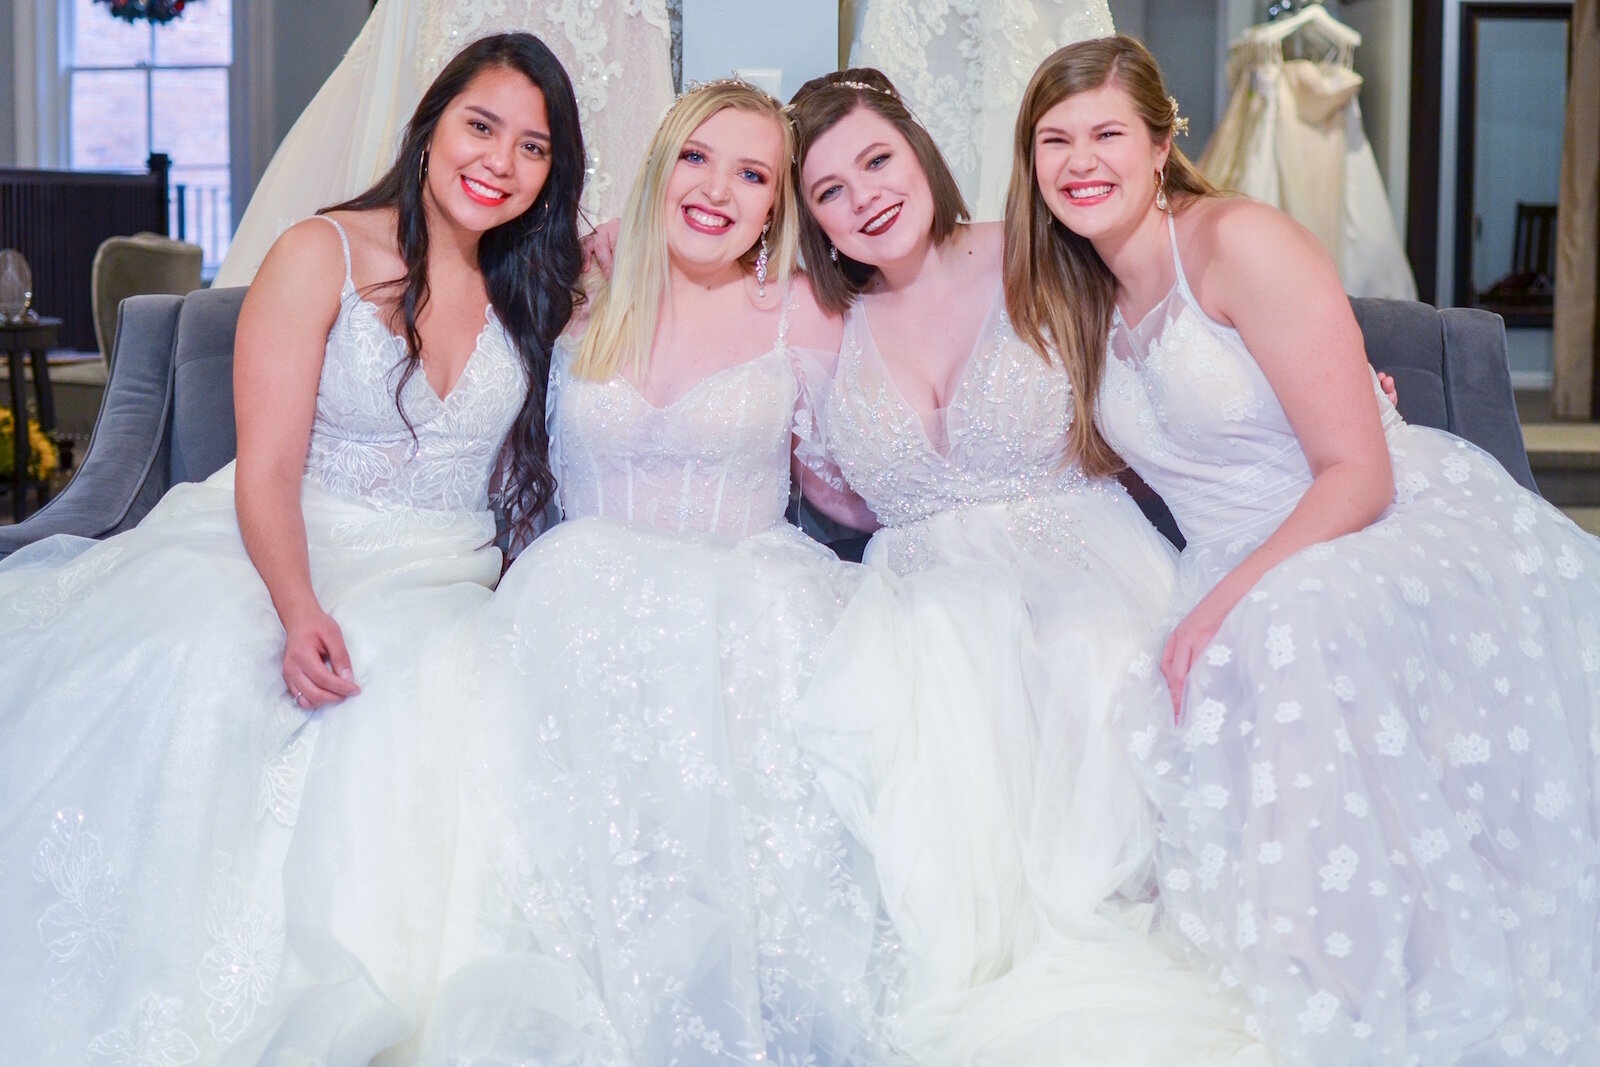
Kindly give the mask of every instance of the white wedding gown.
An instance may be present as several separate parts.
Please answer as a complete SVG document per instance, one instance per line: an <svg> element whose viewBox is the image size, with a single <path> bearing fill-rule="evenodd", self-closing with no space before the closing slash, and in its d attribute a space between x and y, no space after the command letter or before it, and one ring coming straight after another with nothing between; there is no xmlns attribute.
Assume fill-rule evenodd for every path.
<svg viewBox="0 0 1600 1067"><path fill-rule="evenodd" d="M588 158L583 207L595 220L618 216L651 135L673 99L668 11L666 0L607 0L603 3L556 0L379 0L357 39L280 144L251 197L213 286L248 285L275 239L291 225L323 208L350 198L370 187L393 163L403 129L426 88L462 46L493 33L521 31L537 35L564 65L574 85Z"/></svg>
<svg viewBox="0 0 1600 1067"><path fill-rule="evenodd" d="M1236 605L1187 679L1182 722L1174 729L1170 699L1152 661L1136 665L1149 684L1142 723L1132 702L1126 723L1136 764L1163 817L1159 856L1162 900L1194 959L1215 979L1251 998L1267 1040L1287 1064L1591 1064L1600 1062L1600 990L1594 973L1600 941L1600 543L1513 480L1490 456L1448 433L1407 425L1379 396L1396 483L1395 501L1371 527L1298 552L1274 568ZM1181 559L1174 622L1279 526L1312 482L1307 459L1271 388L1238 333L1207 318L1185 280L1173 227L1174 290L1136 326L1115 318L1098 416L1109 441L1169 505L1189 543Z"/></svg>
<svg viewBox="0 0 1600 1067"><path fill-rule="evenodd" d="M388 1049L384 1064L447 1062L418 1047L425 1029L465 1017L476 966L528 936L510 909L474 906L502 895L478 860L458 779L471 720L455 704L427 701L443 632L485 602L501 568L485 490L503 438L525 392L525 374L491 312L457 387L441 399L417 372L402 394L409 427L395 406L394 383L404 347L346 277L339 315L328 337L301 497L314 588L344 634L362 692L312 715L293 704L281 675L284 631L242 543L234 509L234 468L173 488L137 528L102 542L55 537L16 553L0 571L0 938L0 1060L13 1064L238 1065L303 1063L363 1067Z"/></svg>
<svg viewBox="0 0 1600 1067"><path fill-rule="evenodd" d="M1156 630L1172 596L1173 552L1116 482L1086 478L1065 459L1065 436L1072 414L1067 377L1020 341L1010 326L997 277L987 317L951 401L927 426L901 395L871 335L868 296L847 312L843 352L798 423L803 461L837 487L857 491L883 523L864 559L881 582L851 601L805 700L804 737L839 808L873 855L886 909L900 936L906 976L890 1019L893 1041L923 1064L1015 1067L1265 1064L1267 1055L1242 1029L1242 1013L1227 998L1208 994L1177 952L1149 930L1155 823L1112 722L1127 663L1158 648Z"/></svg>
<svg viewBox="0 0 1600 1067"><path fill-rule="evenodd" d="M598 383L572 376L572 347L558 347L549 396L552 452L564 520L518 556L488 606L463 634L464 702L490 721L477 778L507 822L493 836L518 843L525 857L506 877L513 898L533 902L566 937L544 939L582 972L567 997L577 1028L632 1067L757 1063L831 1065L885 1063L876 1021L896 980L894 941L882 921L870 858L835 815L797 741L795 715L826 637L864 575L787 523L791 429L799 387L782 331L772 350L706 378L668 405L655 408L622 376ZM600 1063L597 1052L575 1048L549 1062Z"/></svg>

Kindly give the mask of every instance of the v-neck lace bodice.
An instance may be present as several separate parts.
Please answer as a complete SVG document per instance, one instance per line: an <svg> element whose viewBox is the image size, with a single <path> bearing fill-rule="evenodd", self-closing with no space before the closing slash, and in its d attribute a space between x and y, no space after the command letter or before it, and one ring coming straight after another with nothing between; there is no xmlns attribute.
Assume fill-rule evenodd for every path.
<svg viewBox="0 0 1600 1067"><path fill-rule="evenodd" d="M775 345L763 354L708 375L667 404L653 405L629 379L619 374L601 383L575 377L571 371L578 345L569 339L557 345L548 397L552 466L558 478L560 506L566 519L597 516L679 532L742 538L782 522L790 490L790 429L799 388L788 357L786 304Z"/></svg>
<svg viewBox="0 0 1600 1067"><path fill-rule="evenodd" d="M817 435L825 438L825 453L886 527L906 525L955 508L993 502L1019 500L1083 487L1087 481L1066 456L1066 433L1072 418L1071 389L1064 371L1049 364L1016 335L1005 312L1002 292L997 285L991 308L947 406L935 413L938 422L931 430L899 390L872 338L860 305L846 312L843 344L834 376L817 421ZM813 466L820 441L801 454Z"/></svg>
<svg viewBox="0 0 1600 1067"><path fill-rule="evenodd" d="M339 231L346 268L339 313L328 335L304 475L339 495L369 500L380 507L404 507L453 512L485 510L489 480L506 433L526 394L526 376L499 321L489 309L472 353L454 387L441 399L419 367L406 383L397 406L394 392L408 359L404 341L391 332L377 306L360 297L351 277L348 240L341 225L327 218Z"/></svg>

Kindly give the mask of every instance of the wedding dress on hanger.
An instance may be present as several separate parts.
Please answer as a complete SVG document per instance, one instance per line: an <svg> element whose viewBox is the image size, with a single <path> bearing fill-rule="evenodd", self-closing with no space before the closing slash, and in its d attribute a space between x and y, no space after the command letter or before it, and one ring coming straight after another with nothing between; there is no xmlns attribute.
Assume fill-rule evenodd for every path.
<svg viewBox="0 0 1600 1067"><path fill-rule="evenodd" d="M998 220L1003 212L1012 159L1012 129L1026 83L1042 60L1059 47L1115 32L1106 0L858 0L851 65L876 67L889 76L910 108L927 127L950 166L977 221Z"/></svg>
<svg viewBox="0 0 1600 1067"><path fill-rule="evenodd" d="M1320 4L1310 4L1292 17L1250 28L1232 46L1228 69L1231 96L1222 120L1198 164L1213 183L1281 208L1317 235L1339 266L1345 290L1352 295L1416 300L1417 291L1370 143L1364 135L1358 97L1363 78L1351 68L1359 34L1337 22ZM1323 60L1286 57L1284 43L1298 34L1319 39L1328 46Z"/></svg>
<svg viewBox="0 0 1600 1067"><path fill-rule="evenodd" d="M403 126L427 86L456 52L473 40L496 33L525 30L542 38L566 68L574 84L589 159L583 206L595 219L620 215L630 179L655 128L673 98L667 0L608 0L599 4L577 0L379 0L356 41L288 133L256 187L213 284L219 286L248 285L272 243L284 229L322 207L347 199L369 187L392 163Z"/></svg>

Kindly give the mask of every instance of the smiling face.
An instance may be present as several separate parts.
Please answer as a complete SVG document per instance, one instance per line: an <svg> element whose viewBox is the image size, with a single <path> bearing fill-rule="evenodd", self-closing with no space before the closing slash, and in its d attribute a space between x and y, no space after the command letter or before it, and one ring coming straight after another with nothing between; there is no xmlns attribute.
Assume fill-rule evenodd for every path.
<svg viewBox="0 0 1600 1067"><path fill-rule="evenodd" d="M1033 130L1034 171L1041 196L1051 213L1067 228L1094 242L1115 240L1133 231L1155 208L1157 173L1166 165L1170 142L1155 142L1128 93L1113 80L1099 87L1065 97L1041 115Z"/></svg>
<svg viewBox="0 0 1600 1067"><path fill-rule="evenodd" d="M801 167L801 194L806 206L839 253L859 262L877 267L909 258L930 242L935 209L930 183L910 143L892 124L866 107L857 107L812 142Z"/></svg>
<svg viewBox="0 0 1600 1067"><path fill-rule="evenodd" d="M466 231L480 233L506 223L531 208L550 174L551 130L544 95L526 76L505 67L483 70L445 107L429 141L424 197L430 211L443 220Z"/></svg>
<svg viewBox="0 0 1600 1067"><path fill-rule="evenodd" d="M664 221L668 254L682 267L717 270L738 261L760 238L762 229L772 216L779 172L784 163L784 137L773 117L726 106L698 125L685 141L665 186Z"/></svg>

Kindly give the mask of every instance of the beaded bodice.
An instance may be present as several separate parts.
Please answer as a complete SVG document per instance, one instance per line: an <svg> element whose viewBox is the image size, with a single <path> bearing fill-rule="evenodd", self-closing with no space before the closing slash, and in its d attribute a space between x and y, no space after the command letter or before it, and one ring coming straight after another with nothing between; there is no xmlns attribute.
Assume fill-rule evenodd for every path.
<svg viewBox="0 0 1600 1067"><path fill-rule="evenodd" d="M1312 480L1308 460L1272 388L1237 331L1211 319L1196 301L1179 262L1175 229L1168 216L1177 278L1171 292L1136 324L1130 326L1117 311L1109 335L1106 368L1097 405L1099 424L1109 443L1166 502L1191 546L1227 542L1260 543L1294 507ZM1400 418L1386 402L1379 402L1387 426L1399 425Z"/></svg>
<svg viewBox="0 0 1600 1067"><path fill-rule="evenodd" d="M553 360L549 393L552 464L558 478L560 505L565 518L607 517L675 532L741 537L783 522L790 491L790 430L798 388L781 327L777 344L766 353L706 377L665 406L654 406L621 374L602 382L577 378L570 372L577 345L563 340Z"/></svg>
<svg viewBox="0 0 1600 1067"><path fill-rule="evenodd" d="M485 309L485 322L464 371L448 396L438 397L419 367L401 391L402 412L394 396L407 357L404 341L390 331L378 306L360 297L351 278L348 240L342 226L327 218L338 230L344 251L346 272L339 312L327 340L304 476L341 496L362 498L380 507L404 507L457 512L486 510L489 480L508 429L526 394L526 375L492 309Z"/></svg>
<svg viewBox="0 0 1600 1067"><path fill-rule="evenodd" d="M899 390L871 335L865 307L859 302L846 313L843 347L823 412L827 452L848 483L886 527L906 525L952 509L993 502L1020 500L1083 487L1087 479L1066 458L1066 433L1072 418L1071 389L1063 369L1051 365L1016 335L1005 312L1003 294L997 284L989 312L948 406L936 412L932 424L925 423Z"/></svg>

